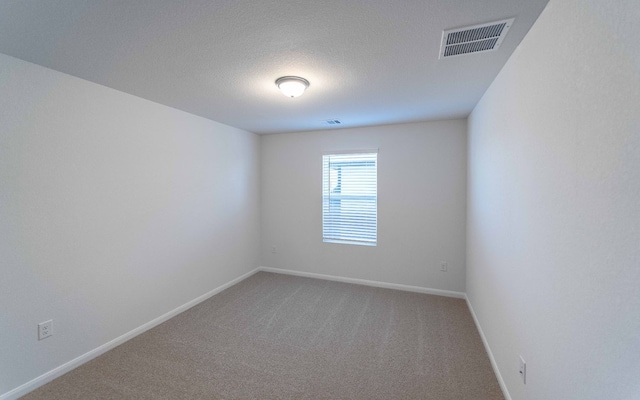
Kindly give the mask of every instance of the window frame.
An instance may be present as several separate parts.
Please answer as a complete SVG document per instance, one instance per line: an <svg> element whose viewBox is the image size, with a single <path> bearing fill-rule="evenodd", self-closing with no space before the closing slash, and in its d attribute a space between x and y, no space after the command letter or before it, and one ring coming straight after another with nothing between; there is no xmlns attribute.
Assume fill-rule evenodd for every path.
<svg viewBox="0 0 640 400"><path fill-rule="evenodd" d="M365 149L363 150L331 151L322 153L322 237L324 243L333 243L369 246L374 247L378 245L378 161L379 149ZM373 161L373 172L361 171L356 171L354 177L366 179L350 187L352 192L373 190L373 195L361 194L344 195L343 190L349 189L344 186L343 174L347 173L349 167L355 168L365 166ZM337 172L336 182L335 186L331 184L331 165L344 164ZM351 207L351 216L341 217L347 213L342 210L343 200L352 204L346 207L348 211ZM355 160L339 160L352 155ZM332 162L330 157L336 157L336 161ZM372 157L373 160L366 160L367 156ZM357 209L353 208L353 204L358 205ZM332 211L337 207L341 211ZM367 180L373 178L373 183ZM356 160L359 156L363 160ZM336 195L333 199L331 193ZM354 221L366 221L359 223Z"/></svg>

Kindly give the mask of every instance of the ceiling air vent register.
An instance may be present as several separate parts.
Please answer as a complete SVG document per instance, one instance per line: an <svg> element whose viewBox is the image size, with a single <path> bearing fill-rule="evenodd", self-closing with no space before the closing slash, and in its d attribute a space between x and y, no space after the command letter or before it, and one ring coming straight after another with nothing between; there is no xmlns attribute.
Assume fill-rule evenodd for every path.
<svg viewBox="0 0 640 400"><path fill-rule="evenodd" d="M324 124L332 126L340 125L341 123L341 121L336 119L329 119L331 120L327 120L323 121Z"/></svg>
<svg viewBox="0 0 640 400"><path fill-rule="evenodd" d="M504 39L514 20L514 18L504 20L461 28L447 30L443 31L440 53L440 58L496 50L500 45Z"/></svg>

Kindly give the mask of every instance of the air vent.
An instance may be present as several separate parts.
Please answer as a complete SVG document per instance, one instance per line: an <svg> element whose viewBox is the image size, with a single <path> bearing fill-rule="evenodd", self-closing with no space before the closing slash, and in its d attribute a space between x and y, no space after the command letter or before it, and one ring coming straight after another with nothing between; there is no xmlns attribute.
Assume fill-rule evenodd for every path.
<svg viewBox="0 0 640 400"><path fill-rule="evenodd" d="M340 125L341 123L342 122L336 119L329 119L331 120L327 120L323 121L324 124L332 126Z"/></svg>
<svg viewBox="0 0 640 400"><path fill-rule="evenodd" d="M495 50L499 47L515 19L513 18L495 22L467 27L443 31L442 42L440 52L440 58L455 56L474 53Z"/></svg>

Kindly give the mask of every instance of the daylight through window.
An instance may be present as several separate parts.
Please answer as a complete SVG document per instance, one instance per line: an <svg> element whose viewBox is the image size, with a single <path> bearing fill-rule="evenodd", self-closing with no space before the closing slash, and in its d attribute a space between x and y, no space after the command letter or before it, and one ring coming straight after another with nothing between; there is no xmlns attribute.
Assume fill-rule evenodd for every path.
<svg viewBox="0 0 640 400"><path fill-rule="evenodd" d="M377 242L377 153L369 151L361 153L337 154L323 155L323 242L329 242L368 245L376 246Z"/></svg>

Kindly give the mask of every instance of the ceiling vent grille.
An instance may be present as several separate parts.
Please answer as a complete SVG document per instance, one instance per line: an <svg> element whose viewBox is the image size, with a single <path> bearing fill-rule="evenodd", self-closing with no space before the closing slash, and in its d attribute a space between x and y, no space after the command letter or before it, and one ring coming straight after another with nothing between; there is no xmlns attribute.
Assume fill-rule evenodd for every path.
<svg viewBox="0 0 640 400"><path fill-rule="evenodd" d="M443 31L440 53L440 58L455 56L474 53L495 50L500 46L513 22L514 18L473 26Z"/></svg>
<svg viewBox="0 0 640 400"><path fill-rule="evenodd" d="M330 119L332 120L327 120L323 121L324 124L332 126L340 125L341 123L341 121L336 119Z"/></svg>

